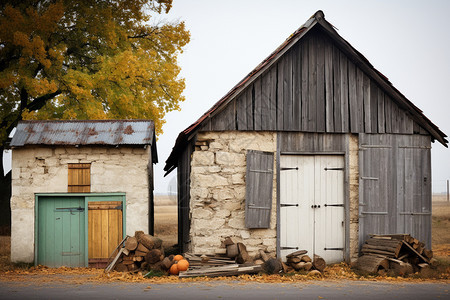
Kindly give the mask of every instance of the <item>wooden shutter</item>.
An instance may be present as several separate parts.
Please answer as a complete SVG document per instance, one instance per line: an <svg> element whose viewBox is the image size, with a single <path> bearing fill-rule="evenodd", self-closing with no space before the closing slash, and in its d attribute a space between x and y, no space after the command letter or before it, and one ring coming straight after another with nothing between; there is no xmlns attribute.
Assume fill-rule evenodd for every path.
<svg viewBox="0 0 450 300"><path fill-rule="evenodd" d="M246 189L246 201L245 222L247 228L269 228L272 203L273 175L273 169L274 157L273 153L250 150L247 153Z"/></svg>
<svg viewBox="0 0 450 300"><path fill-rule="evenodd" d="M73 193L79 192L83 193L86 192L90 192L90 163L82 163L80 164L68 164L68 193L74 192Z"/></svg>

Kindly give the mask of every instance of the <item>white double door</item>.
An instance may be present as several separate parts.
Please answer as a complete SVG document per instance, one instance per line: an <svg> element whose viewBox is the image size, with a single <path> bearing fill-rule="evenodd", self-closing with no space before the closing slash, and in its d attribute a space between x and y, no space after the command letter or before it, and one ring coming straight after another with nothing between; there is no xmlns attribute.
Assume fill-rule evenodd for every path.
<svg viewBox="0 0 450 300"><path fill-rule="evenodd" d="M345 228L344 217L344 157L340 155L281 155L280 165L280 246L281 257L285 260L285 256L297 250L307 250L311 258L316 254L324 258L327 263L334 263L344 261L344 255Z"/></svg>

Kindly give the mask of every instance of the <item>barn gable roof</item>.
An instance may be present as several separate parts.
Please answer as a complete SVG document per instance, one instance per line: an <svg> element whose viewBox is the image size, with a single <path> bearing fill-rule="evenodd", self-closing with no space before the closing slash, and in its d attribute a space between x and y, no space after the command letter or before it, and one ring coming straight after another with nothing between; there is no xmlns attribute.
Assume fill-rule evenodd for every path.
<svg viewBox="0 0 450 300"><path fill-rule="evenodd" d="M354 64L372 79L381 88L388 93L390 97L399 107L408 112L410 117L435 139L447 147L446 135L424 115L422 111L411 102L391 84L387 78L372 66L372 65L366 58L339 35L331 24L325 20L324 15L322 11L317 11L307 22L298 29L282 44L234 87L195 122L179 134L174 147L167 161L165 167L166 175L176 168L178 157L183 149L187 144L204 125L207 122L224 110L228 104L241 94L241 92L254 82L273 65L279 61L281 57L309 32L314 28L318 27L327 34L342 52L350 58Z"/></svg>
<svg viewBox="0 0 450 300"><path fill-rule="evenodd" d="M94 145L103 146L146 146L148 145L152 147L152 162L157 163L156 143L156 139L153 121L149 120L86 120L40 121L20 121L16 127L16 131L11 141L10 146L14 148L34 145L57 146L90 146Z"/></svg>

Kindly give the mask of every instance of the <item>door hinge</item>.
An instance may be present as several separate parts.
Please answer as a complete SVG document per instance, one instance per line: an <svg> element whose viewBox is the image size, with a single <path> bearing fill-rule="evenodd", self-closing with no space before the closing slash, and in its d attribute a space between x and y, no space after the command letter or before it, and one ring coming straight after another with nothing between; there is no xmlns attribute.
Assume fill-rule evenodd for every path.
<svg viewBox="0 0 450 300"><path fill-rule="evenodd" d="M335 207L344 207L344 204L327 204L323 205L326 207L330 206Z"/></svg>
<svg viewBox="0 0 450 300"><path fill-rule="evenodd" d="M296 204L280 204L281 207L289 207L294 206L298 207L300 205Z"/></svg>
<svg viewBox="0 0 450 300"><path fill-rule="evenodd" d="M334 170L339 170L343 171L345 169L341 167L340 168L338 167L333 167L329 168L328 167L324 168L325 171Z"/></svg>
<svg viewBox="0 0 450 300"><path fill-rule="evenodd" d="M324 248L324 250L344 250L344 248L326 248L328 247Z"/></svg>
<svg viewBox="0 0 450 300"><path fill-rule="evenodd" d="M280 250L289 250L293 249L297 250L300 248L296 247L280 247Z"/></svg>
<svg viewBox="0 0 450 300"><path fill-rule="evenodd" d="M57 212L71 212L69 213L76 212L84 212L84 207L83 209L80 205L80 207L76 207L62 208L55 208L54 211Z"/></svg>
<svg viewBox="0 0 450 300"><path fill-rule="evenodd" d="M296 167L282 167L281 166L280 171L291 170L297 170L300 168Z"/></svg>

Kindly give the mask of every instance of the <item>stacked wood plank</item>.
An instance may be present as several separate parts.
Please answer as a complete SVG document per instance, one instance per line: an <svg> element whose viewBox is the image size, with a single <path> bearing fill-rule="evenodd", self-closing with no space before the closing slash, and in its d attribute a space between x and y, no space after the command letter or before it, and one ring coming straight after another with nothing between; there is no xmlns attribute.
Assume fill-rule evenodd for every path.
<svg viewBox="0 0 450 300"><path fill-rule="evenodd" d="M390 235L371 235L362 247L361 252L363 254L358 260L357 266L360 270L372 273L384 274L390 272L399 275L407 275L414 272L419 272L423 270L428 269L433 257L433 253L430 249L426 249L424 243L412 237L408 234L394 234Z"/></svg>

